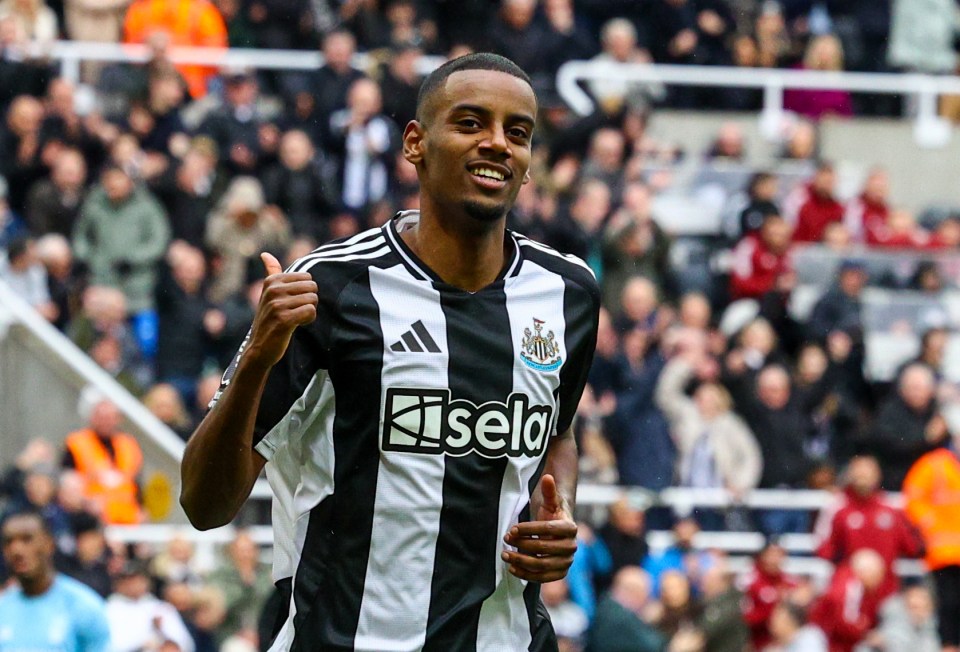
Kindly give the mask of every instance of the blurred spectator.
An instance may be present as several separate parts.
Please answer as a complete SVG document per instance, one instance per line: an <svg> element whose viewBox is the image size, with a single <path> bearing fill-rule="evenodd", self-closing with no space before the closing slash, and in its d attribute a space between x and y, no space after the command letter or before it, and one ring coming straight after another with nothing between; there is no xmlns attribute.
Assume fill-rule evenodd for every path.
<svg viewBox="0 0 960 652"><path fill-rule="evenodd" d="M165 251L169 237L169 227L163 209L147 189L137 187L127 172L117 165L110 165L102 173L101 184L92 191L84 203L74 231L74 252L77 260L85 264L90 272L90 283L119 287L125 295L129 312L134 315L152 309L156 278L156 264Z"/></svg>
<svg viewBox="0 0 960 652"><path fill-rule="evenodd" d="M652 198L649 187L640 182L630 182L623 190L621 208L612 215L603 235L603 294L608 305L620 295L628 279L633 276L644 276L662 287L668 283L670 239L659 225L653 219L651 207Z"/></svg>
<svg viewBox="0 0 960 652"><path fill-rule="evenodd" d="M899 490L909 469L924 454L947 443L949 438L947 423L939 411L936 399L936 385L934 375L926 365L914 364L904 369L897 384L897 391L890 396L879 406L871 437L866 443L879 459L883 473L883 488L892 491Z"/></svg>
<svg viewBox="0 0 960 652"><path fill-rule="evenodd" d="M847 483L842 495L821 513L817 534L820 542L816 550L817 555L842 567L848 565L853 555L860 549L871 549L878 553L884 561L886 570L884 584L878 589L881 601L897 591L899 582L894 570L894 562L900 557L918 557L922 549L921 542L901 511L887 504L884 494L880 490L881 471L875 457L859 456L852 459L846 471Z"/></svg>
<svg viewBox="0 0 960 652"><path fill-rule="evenodd" d="M938 222L934 229L927 246L932 249L955 249L960 248L960 216L949 215Z"/></svg>
<svg viewBox="0 0 960 652"><path fill-rule="evenodd" d="M135 396L139 397L142 393L144 388L141 382L143 374L124 356L122 340L110 331L96 335L88 352L92 360L118 383Z"/></svg>
<svg viewBox="0 0 960 652"><path fill-rule="evenodd" d="M130 0L64 0L66 34L73 41L88 41L114 43L120 41L125 13Z"/></svg>
<svg viewBox="0 0 960 652"><path fill-rule="evenodd" d="M599 605L588 635L586 652L661 652L666 646L666 639L654 628L646 622L643 615L650 605L650 578L645 572L635 567L625 567L615 575L610 593Z"/></svg>
<svg viewBox="0 0 960 652"><path fill-rule="evenodd" d="M661 373L656 392L657 403L671 423L671 431L678 450L677 486L705 489L728 489L737 497L756 487L761 475L762 461L760 451L753 434L739 416L732 412L732 401L726 389L716 381L719 370L717 362L707 354L704 341L683 343L686 347L669 361ZM704 509L698 516L702 527L712 530L725 530L721 513ZM692 381L697 383L692 397L687 396L684 390Z"/></svg>
<svg viewBox="0 0 960 652"><path fill-rule="evenodd" d="M956 455L960 447L960 435L953 434L950 448L940 448L921 457L910 469L903 484L907 516L920 531L926 547L925 563L932 576L936 590L938 631L944 650L953 650L960 646L960 546L957 542L960 538L960 464Z"/></svg>
<svg viewBox="0 0 960 652"><path fill-rule="evenodd" d="M216 143L219 156L232 174L248 174L257 170L262 153L261 142L261 133L272 128L267 124L258 107L259 85L256 77L251 69L233 68L223 69L223 103L206 117L199 128L199 133L209 137Z"/></svg>
<svg viewBox="0 0 960 652"><path fill-rule="evenodd" d="M643 569L648 572L653 583L652 595L661 596L661 579L667 572L674 572L679 574L688 573L693 581L699 581L700 576L713 565L714 561L710 552L697 550L694 545L694 540L700 530L696 520L691 517L686 517L678 520L673 527L674 541L669 547L661 551L650 553L643 562Z"/></svg>
<svg viewBox="0 0 960 652"><path fill-rule="evenodd" d="M240 531L231 543L228 550L228 559L207 578L210 584L218 588L224 595L227 611L226 618L220 630L221 641L244 630L256 631L258 615L273 587L269 567L259 562L259 548L249 534Z"/></svg>
<svg viewBox="0 0 960 652"><path fill-rule="evenodd" d="M130 365L134 363L139 354L131 329L126 319L127 312L125 299L122 292L114 288L99 286L90 286L83 292L81 312L70 323L67 334L78 347L89 353L100 338L108 335L116 339L121 346L121 354L124 365Z"/></svg>
<svg viewBox="0 0 960 652"><path fill-rule="evenodd" d="M24 447L17 455L12 464L4 469L0 479L0 496L6 502L22 502L26 500L24 493L24 479L27 472L32 468L54 465L56 461L56 450L46 439L36 438L28 441Z"/></svg>
<svg viewBox="0 0 960 652"><path fill-rule="evenodd" d="M315 114L314 120L326 138L332 114L346 107L348 91L356 81L365 77L363 73L352 67L351 63L356 51L356 39L350 32L345 30L335 30L327 34L323 39L322 50L325 64L318 69L310 72L307 81L307 89L297 94L295 102L307 104L309 108L305 114Z"/></svg>
<svg viewBox="0 0 960 652"><path fill-rule="evenodd" d="M853 115L852 99L850 93L844 90L809 89L790 89L784 92L784 108L814 120L819 120L826 116L849 117ZM820 71L842 71L844 67L844 55L841 41L831 33L812 38L807 47L801 68L805 70Z"/></svg>
<svg viewBox="0 0 960 652"><path fill-rule="evenodd" d="M660 577L659 588L659 595L662 609L653 621L659 631L669 639L673 639L680 633L686 630L692 629L702 613L702 607L698 599L693 596L690 575L696 573L705 574L711 567L705 568L683 569L673 569L664 571Z"/></svg>
<svg viewBox="0 0 960 652"><path fill-rule="evenodd" d="M107 650L111 636L102 599L86 586L56 572L53 563L55 543L42 518L34 513L24 513L8 519L2 524L2 546L4 563L17 582L0 594L0 629L4 634L4 646L24 650L48 649ZM51 645L50 637L60 631L61 638Z"/></svg>
<svg viewBox="0 0 960 652"><path fill-rule="evenodd" d="M57 39L59 32L56 13L42 0L1 0L0 5L0 19L10 16L15 19L18 27L29 41L51 42Z"/></svg>
<svg viewBox="0 0 960 652"><path fill-rule="evenodd" d="M929 234L918 225L912 212L901 209L894 209L888 215L886 221L871 232L869 244L878 247L915 248L925 248L929 242Z"/></svg>
<svg viewBox="0 0 960 652"><path fill-rule="evenodd" d="M773 639L773 627L772 616L777 605L783 604L792 592L799 586L799 582L793 577L785 573L783 567L787 557L787 553L776 539L769 539L757 554L753 569L744 579L744 600L743 617L750 629L750 639L755 650L763 650Z"/></svg>
<svg viewBox="0 0 960 652"><path fill-rule="evenodd" d="M841 261L837 275L837 280L817 302L814 307L808 322L808 329L811 336L823 342L833 331L841 331L858 340L862 337L863 332L861 295L868 279L866 268L863 262L855 259Z"/></svg>
<svg viewBox="0 0 960 652"><path fill-rule="evenodd" d="M791 228L788 222L778 214L772 213L764 216L759 231L752 235L748 235L734 248L730 284L730 293L733 299L751 298L758 299L767 293L774 290L779 282L792 272L792 264L790 258Z"/></svg>
<svg viewBox="0 0 960 652"><path fill-rule="evenodd" d="M901 594L886 601L881 608L879 633L884 651L903 650L913 652L941 652L941 647L937 627L933 597L927 587L922 584L915 584L905 588Z"/></svg>
<svg viewBox="0 0 960 652"><path fill-rule="evenodd" d="M28 238L19 238L9 243L5 254L0 250L0 279L8 285L10 289L48 321L55 321L59 315L58 307L50 298L46 269L37 255L36 246L33 240Z"/></svg>
<svg viewBox="0 0 960 652"><path fill-rule="evenodd" d="M649 51L639 44L636 26L626 18L614 18L603 25L601 32L602 52L594 57L591 61L624 64L649 64L653 62ZM589 80L588 87L590 92L599 104L611 112L620 107L626 102L648 104L663 99L665 91L661 84L638 82L630 82L620 79L615 75L610 75L603 78Z"/></svg>
<svg viewBox="0 0 960 652"><path fill-rule="evenodd" d="M830 644L830 652L852 652L861 641L869 647L874 646L879 642L879 635L875 630L879 622L879 609L884 598L882 588L885 584L885 562L875 550L864 548L851 555L849 566L839 567L825 593L813 604L809 619L823 630Z"/></svg>
<svg viewBox="0 0 960 652"><path fill-rule="evenodd" d="M702 611L697 621L697 627L704 635L704 652L741 652L748 648L750 641L749 630L745 622L742 610L743 595L733 585L729 571L723 564L719 564L705 571L700 582L703 599Z"/></svg>
<svg viewBox="0 0 960 652"><path fill-rule="evenodd" d="M7 200L11 209L18 215L24 210L28 191L32 184L44 176L44 170L40 156L40 131L44 113L43 105L33 97L21 94L12 101L6 113L6 124L0 127L0 177L4 177L9 186Z"/></svg>
<svg viewBox="0 0 960 652"><path fill-rule="evenodd" d="M719 107L724 110L739 111L757 111L761 109L763 104L762 90L753 88L721 87L716 90ZM747 33L741 33L733 36L730 45L730 54L732 66L743 68L756 68L761 66L761 60L759 46L754 35Z"/></svg>
<svg viewBox="0 0 960 652"><path fill-rule="evenodd" d="M887 220L890 212L889 199L889 176L886 170L882 168L875 168L869 172L860 195L850 200L847 204L843 220L844 224L851 235L854 241L874 244L885 239L882 234L887 227Z"/></svg>
<svg viewBox="0 0 960 652"><path fill-rule="evenodd" d="M720 125L716 137L705 155L708 161L718 161L722 163L731 163L742 162L746 156L743 131L739 124L732 122L726 122Z"/></svg>
<svg viewBox="0 0 960 652"><path fill-rule="evenodd" d="M820 163L810 183L805 186L797 188L785 201L785 215L794 225L793 240L797 242L820 242L823 238L824 232L828 224L843 221L844 207L835 197L836 175L833 165L829 163Z"/></svg>
<svg viewBox="0 0 960 652"><path fill-rule="evenodd" d="M604 579L610 576L612 569L612 560L604 542L596 537L592 529L584 523L579 523L577 537L578 548L566 578L571 600L583 610L589 621L593 617L597 603L596 587L604 584Z"/></svg>
<svg viewBox="0 0 960 652"><path fill-rule="evenodd" d="M184 584L198 589L202 583L200 571L194 553L194 545L181 532L173 536L167 543L164 549L156 555L151 566L152 575L163 584Z"/></svg>
<svg viewBox="0 0 960 652"><path fill-rule="evenodd" d="M328 224L336 209L330 199L332 183L321 172L316 150L308 135L300 130L289 130L281 136L278 162L266 170L262 178L266 202L278 208L289 219L293 234L308 236L318 243L330 240Z"/></svg>
<svg viewBox="0 0 960 652"><path fill-rule="evenodd" d="M557 636L561 641L561 650L565 639L571 644L576 644L579 648L579 643L585 636L589 623L586 613L576 604L569 599L569 592L565 579L541 584L541 598L550 618Z"/></svg>
<svg viewBox="0 0 960 652"><path fill-rule="evenodd" d="M607 521L597 533L609 552L612 562L612 574L617 573L621 568L639 565L648 553L648 549L645 537L646 533L644 511L631 505L627 497L622 497L610 505Z"/></svg>
<svg viewBox="0 0 960 652"><path fill-rule="evenodd" d="M380 84L383 100L383 114L394 121L397 128L402 132L410 121L415 119L417 99L422 76L418 73L416 65L418 60L423 54L421 49L408 42L394 46L391 56L381 72Z"/></svg>
<svg viewBox="0 0 960 652"><path fill-rule="evenodd" d="M147 43L156 32L164 33L173 46L184 46L224 48L228 45L226 27L220 14L212 3L207 0L133 0L124 18L124 41L130 43ZM191 96L196 99L206 96L208 81L215 71L208 67L184 63L177 68L187 82Z"/></svg>
<svg viewBox="0 0 960 652"><path fill-rule="evenodd" d="M651 48L657 62L703 65L715 65L727 63L728 57L725 42L734 26L734 22L727 4L714 0L660 0L651 5L650 32L652 39Z"/></svg>
<svg viewBox="0 0 960 652"><path fill-rule="evenodd" d="M341 201L344 206L360 216L374 204L386 196L394 156L400 145L400 135L393 122L382 114L382 99L379 86L372 80L364 78L356 81L350 86L347 98L347 107L333 113L330 119L330 152L339 159L338 185L342 190Z"/></svg>
<svg viewBox="0 0 960 652"><path fill-rule="evenodd" d="M186 403L193 403L195 379L201 374L210 346L210 340L221 333L225 325L225 315L208 301L203 293L206 274L206 263L202 252L187 245L179 246L175 244L170 249L167 256L168 270L162 276L157 288L156 302L159 321L159 331L157 357L157 376L160 381L173 385Z"/></svg>
<svg viewBox="0 0 960 652"><path fill-rule="evenodd" d="M74 516L71 528L75 546L72 554L65 554L58 557L57 562L58 570L90 587L102 597L107 598L111 592L111 579L107 562L108 551L103 527L96 516L82 512Z"/></svg>
<svg viewBox="0 0 960 652"><path fill-rule="evenodd" d="M76 149L83 154L88 168L98 168L104 159L106 143L114 137L114 127L104 124L98 114L92 112L83 117L78 112L77 90L75 84L66 78L59 77L51 80L45 92L45 115L41 125L38 150L44 167L44 173L54 167L64 148Z"/></svg>
<svg viewBox="0 0 960 652"><path fill-rule="evenodd" d="M594 179L604 182L613 195L620 195L623 191L623 167L626 145L624 134L620 130L612 128L601 128L595 132L591 138L588 151L580 172L580 183Z"/></svg>
<svg viewBox="0 0 960 652"><path fill-rule="evenodd" d="M785 601L778 604L771 613L770 624L773 645L762 649L766 652L828 652L829 648L827 639L822 630L814 624L807 624L807 614L803 607Z"/></svg>
<svg viewBox="0 0 960 652"><path fill-rule="evenodd" d="M751 177L746 192L747 205L739 212L738 219L739 232L735 234L738 239L751 234L759 232L766 217L770 215L780 215L780 210L775 202L779 193L779 182L777 176L768 172L758 172Z"/></svg>
<svg viewBox="0 0 960 652"><path fill-rule="evenodd" d="M180 114L184 101L186 91L183 80L174 69L161 69L153 72L148 78L146 99L133 101L126 121L133 134L138 138L145 152L165 154L169 152L181 153L188 141L186 134L187 129L182 120Z"/></svg>
<svg viewBox="0 0 960 652"><path fill-rule="evenodd" d="M787 161L800 162L813 162L819 153L819 141L817 128L810 120L798 119L789 127L783 149L780 154L781 158Z"/></svg>
<svg viewBox="0 0 960 652"><path fill-rule="evenodd" d="M119 430L121 418L119 410L109 400L101 400L92 407L87 428L70 433L66 439L62 466L77 470L85 479L84 496L98 507L98 512L107 524L137 524L143 519L139 501L138 478L142 468L142 452L135 438Z"/></svg>
<svg viewBox="0 0 960 652"><path fill-rule="evenodd" d="M315 45L314 19L309 0L257 0L243 4L255 38L257 47L269 49L306 49Z"/></svg>
<svg viewBox="0 0 960 652"><path fill-rule="evenodd" d="M579 185L574 199L570 206L560 212L555 222L548 225L547 239L549 244L563 253L571 253L585 260L595 272L602 269L602 264L599 237L611 206L611 191L605 182L595 179L590 179Z"/></svg>
<svg viewBox="0 0 960 652"><path fill-rule="evenodd" d="M192 433L194 424L189 417L180 394L174 386L166 383L161 383L153 386L143 397L142 402L146 408L163 423L177 434L182 440L186 441ZM191 394L195 390L191 382Z"/></svg>
<svg viewBox="0 0 960 652"><path fill-rule="evenodd" d="M12 210L7 200L8 196L8 185L4 178L0 175L0 250L5 249L15 240L26 238L29 234L28 229L22 221Z"/></svg>
<svg viewBox="0 0 960 652"><path fill-rule="evenodd" d="M220 303L243 287L249 261L256 261L262 251L282 252L290 240L289 224L279 211L266 205L261 185L255 177L240 176L233 179L207 223L206 241L208 248L219 258L214 263L213 282L209 290L209 299L215 303Z"/></svg>
<svg viewBox="0 0 960 652"><path fill-rule="evenodd" d="M181 652L194 652L194 643L180 615L172 605L159 599L150 593L150 577L146 566L141 560L130 560L122 568L115 581L115 592L107 599L107 614L110 625L111 642L110 650L117 652L135 652L146 649L161 649L166 642L172 643Z"/></svg>
<svg viewBox="0 0 960 652"><path fill-rule="evenodd" d="M204 248L208 216L223 190L226 182L217 171L216 146L210 138L199 137L193 140L189 149L179 163L171 166L154 184L154 190L168 213L171 229L171 240L181 240L194 247Z"/></svg>
<svg viewBox="0 0 960 652"><path fill-rule="evenodd" d="M57 471L55 465L48 463L36 463L27 469L23 474L22 487L15 497L6 504L0 523L13 514L28 512L34 512L42 516L51 535L57 541L70 537L70 519L56 501L57 489Z"/></svg>
<svg viewBox="0 0 960 652"><path fill-rule="evenodd" d="M27 197L25 215L31 231L38 236L50 233L56 233L69 238L79 217L81 208L86 192L87 167L85 159L80 151L69 147L60 151L53 165L49 178L40 180L33 185Z"/></svg>
<svg viewBox="0 0 960 652"><path fill-rule="evenodd" d="M957 60L954 44L956 24L956 4L948 0L935 0L922 4L907 0L892 0L892 14L887 54L889 64L895 69L941 74L954 72Z"/></svg>

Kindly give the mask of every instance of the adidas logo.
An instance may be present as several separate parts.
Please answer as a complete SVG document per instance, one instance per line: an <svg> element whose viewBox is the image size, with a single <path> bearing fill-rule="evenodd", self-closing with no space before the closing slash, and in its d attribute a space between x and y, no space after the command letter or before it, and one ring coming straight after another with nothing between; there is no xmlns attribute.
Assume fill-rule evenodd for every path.
<svg viewBox="0 0 960 652"><path fill-rule="evenodd" d="M422 321L418 320L405 332L401 335L401 339L391 345L390 350L396 352L420 352L441 353L440 349L424 326Z"/></svg>

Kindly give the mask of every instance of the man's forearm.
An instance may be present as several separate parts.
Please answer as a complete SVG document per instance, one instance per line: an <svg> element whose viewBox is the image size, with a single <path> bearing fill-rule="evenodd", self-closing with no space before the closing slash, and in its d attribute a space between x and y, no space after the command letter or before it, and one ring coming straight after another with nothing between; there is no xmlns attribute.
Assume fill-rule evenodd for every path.
<svg viewBox="0 0 960 652"><path fill-rule="evenodd" d="M257 411L270 369L242 356L231 382L213 410L208 413L188 442L181 465L182 484L180 502L192 524L199 529L204 530L225 525L234 517L248 496L266 460L253 450L253 433Z"/></svg>
<svg viewBox="0 0 960 652"><path fill-rule="evenodd" d="M578 451L575 438L572 429L568 429L566 432L552 439L548 447L544 473L552 475L556 483L558 492L564 501L570 516L573 517L576 504L576 494L578 475ZM531 505L535 515L541 499L539 493L533 499L537 502Z"/></svg>

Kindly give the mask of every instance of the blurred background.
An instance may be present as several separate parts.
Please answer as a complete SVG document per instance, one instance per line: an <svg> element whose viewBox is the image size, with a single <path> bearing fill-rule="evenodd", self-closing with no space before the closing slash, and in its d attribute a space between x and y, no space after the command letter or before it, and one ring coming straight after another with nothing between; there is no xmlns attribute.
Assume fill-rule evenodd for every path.
<svg viewBox="0 0 960 652"><path fill-rule="evenodd" d="M252 320L262 282L261 250L289 263L326 241L350 235L418 205L416 171L399 155L402 129L413 118L421 78L445 60L475 50L511 57L531 75L540 101L531 182L522 189L508 226L590 264L602 286L603 306L596 358L575 426L581 452L580 549L568 579L542 588L564 650L920 652L958 649L960 610L960 465L952 454L960 440L960 164L957 2L949 0L0 0L0 514L40 508L58 537L58 567L107 595L150 591L173 605L191 634L179 650L265 650L271 609L269 489L260 482L234 526L201 534L190 529L177 503L179 457Z"/></svg>

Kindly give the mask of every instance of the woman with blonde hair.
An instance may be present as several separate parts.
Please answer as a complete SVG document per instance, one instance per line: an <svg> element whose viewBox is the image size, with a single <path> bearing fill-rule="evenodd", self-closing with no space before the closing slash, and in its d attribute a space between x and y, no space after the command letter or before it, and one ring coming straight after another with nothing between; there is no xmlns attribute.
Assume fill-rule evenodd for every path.
<svg viewBox="0 0 960 652"><path fill-rule="evenodd" d="M849 117L853 115L852 100L850 92L839 90L813 89L795 89L784 92L784 108L805 117L816 120L829 116ZM844 70L844 54L841 42L834 34L824 34L811 39L806 49L800 69L804 70L828 72L839 72Z"/></svg>

